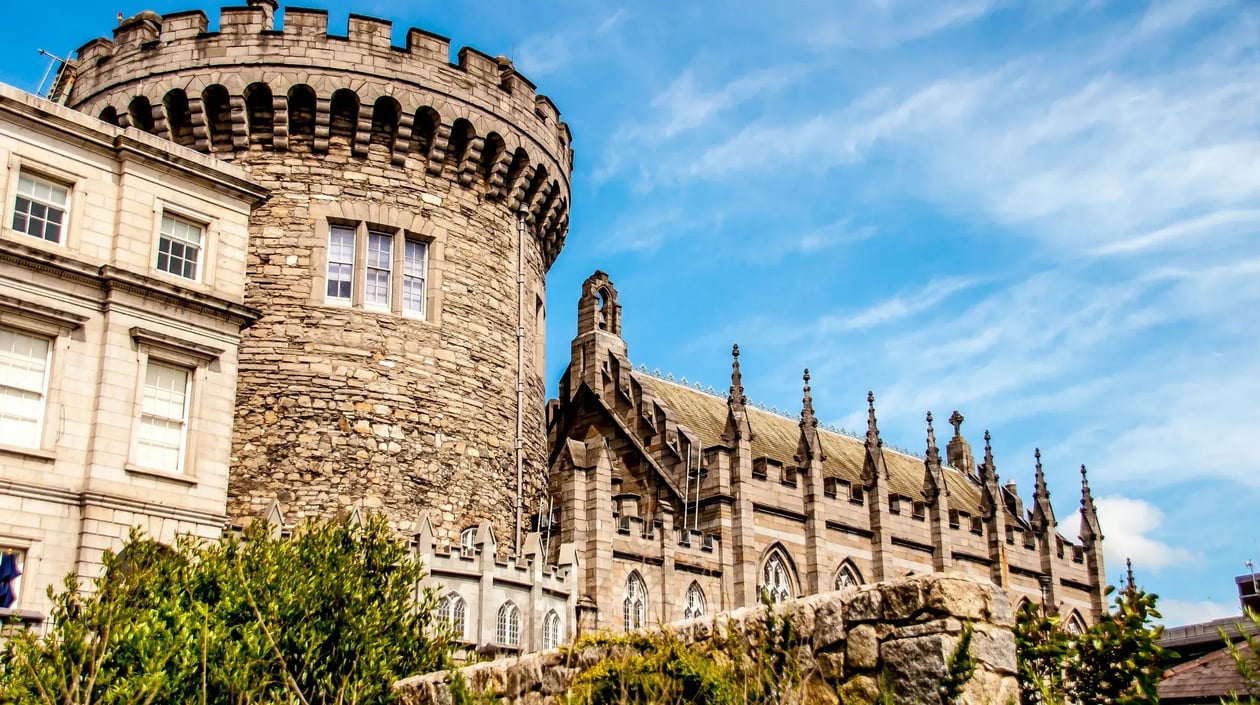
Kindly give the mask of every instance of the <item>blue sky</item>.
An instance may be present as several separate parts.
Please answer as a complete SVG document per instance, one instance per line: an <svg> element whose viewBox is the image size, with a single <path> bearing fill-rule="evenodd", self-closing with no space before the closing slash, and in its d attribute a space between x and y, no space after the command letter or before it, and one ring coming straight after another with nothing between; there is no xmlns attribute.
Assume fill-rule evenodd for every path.
<svg viewBox="0 0 1260 705"><path fill-rule="evenodd" d="M569 245L549 275L549 373L553 385L567 361L579 284L596 267L608 271L619 288L631 360L722 388L728 383L730 343L738 340L749 398L786 409L799 407L801 368L811 368L815 404L823 420L852 428L862 422L866 389L875 390L884 437L900 447L921 448L923 412L963 411L973 444L990 428L999 475L1031 490L1034 446L1041 448L1063 534L1076 536L1080 464L1086 462L1102 514L1109 576L1115 582L1130 555L1142 584L1159 593L1170 624L1237 613L1234 580L1248 558L1260 560L1260 541L1247 521L1260 497L1260 421L1260 91L1260 6L1244 2L1182 0L1154 3L1056 0L1013 4L994 0L799 0L791 3L614 1L345 3L325 3L337 32L351 11L394 19L396 42L412 24L514 61L558 105L572 128L577 155ZM34 90L45 65L36 48L64 54L113 28L116 12L190 10L191 3L65 0L54 7L0 0L0 81Z"/></svg>

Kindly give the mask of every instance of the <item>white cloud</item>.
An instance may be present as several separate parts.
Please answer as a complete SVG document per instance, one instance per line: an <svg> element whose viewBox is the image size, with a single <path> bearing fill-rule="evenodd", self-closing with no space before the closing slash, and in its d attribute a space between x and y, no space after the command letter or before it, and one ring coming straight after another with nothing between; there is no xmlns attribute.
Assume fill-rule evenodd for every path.
<svg viewBox="0 0 1260 705"><path fill-rule="evenodd" d="M1189 550L1160 542L1149 535L1159 529L1164 519L1163 513L1148 501L1113 495L1095 499L1104 539L1103 544L1105 565L1111 575L1106 576L1111 584L1121 584L1127 559L1131 559L1140 584L1142 571L1158 572L1166 568L1185 564L1196 560L1196 555ZM1081 516L1077 510L1061 522L1064 531L1069 534L1079 526Z"/></svg>
<svg viewBox="0 0 1260 705"><path fill-rule="evenodd" d="M1162 616L1161 623L1170 626L1179 626L1232 617L1241 617L1241 611L1238 605L1222 603L1209 600L1195 601L1161 598L1156 605Z"/></svg>
<svg viewBox="0 0 1260 705"><path fill-rule="evenodd" d="M833 48L888 48L972 22L990 12L999 3L994 0L942 0L937 2L925 3L909 0L868 0L863 2L847 3L835 7L842 10L820 20L810 13L815 23L806 33L807 41L815 45Z"/></svg>
<svg viewBox="0 0 1260 705"><path fill-rule="evenodd" d="M845 314L829 315L819 320L814 326L821 333L861 330L884 325L908 318L932 309L953 295L977 285L980 279L972 277L952 277L933 280L914 292L900 294L860 310Z"/></svg>
<svg viewBox="0 0 1260 705"><path fill-rule="evenodd" d="M516 66L523 74L534 79L557 72L571 64L576 56L591 46L594 40L606 36L624 23L628 16L624 8L619 8L602 19L593 27L570 28L528 37L514 53Z"/></svg>

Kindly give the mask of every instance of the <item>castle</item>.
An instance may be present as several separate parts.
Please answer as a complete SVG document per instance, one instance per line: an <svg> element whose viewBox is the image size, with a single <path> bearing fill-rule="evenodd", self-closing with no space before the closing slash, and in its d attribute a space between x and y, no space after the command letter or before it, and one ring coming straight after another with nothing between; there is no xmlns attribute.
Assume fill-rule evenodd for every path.
<svg viewBox="0 0 1260 705"><path fill-rule="evenodd" d="M1000 486L987 434L982 464L976 464L957 415L943 461L928 417L926 460L890 450L880 440L873 398L865 439L830 432L816 423L806 375L799 422L757 410L744 400L736 349L729 395L706 393L635 371L622 338L616 289L602 272L583 283L571 360L554 401L544 404L545 274L563 248L569 221L571 136L556 107L506 60L463 48L452 65L448 39L411 28L404 47L392 46L389 22L351 14L347 36L330 36L325 12L288 7L277 31L275 0L249 0L248 6L222 9L216 33L203 12L142 13L121 22L110 39L91 40L60 72L49 103L5 89L0 102L0 151L9 154L0 235L0 365L28 373L25 388L0 383L6 399L24 395L24 415L0 415L0 502L17 513L0 523L0 544L22 552L28 582L53 582L59 570L95 575L101 556L137 524L163 541L183 532L204 536L260 518L281 531L305 518L361 511L383 513L427 560L447 618L462 626L468 644L523 651L550 646L587 627L627 628L919 572L956 571L984 577L1081 625L1105 610L1101 534L1086 483L1079 544L1059 534L1041 472L1028 513L1012 485ZM108 272L129 278L132 299L115 305ZM22 604L36 622L41 604L28 584ZM74 270L86 292L72 303L66 292Z"/></svg>

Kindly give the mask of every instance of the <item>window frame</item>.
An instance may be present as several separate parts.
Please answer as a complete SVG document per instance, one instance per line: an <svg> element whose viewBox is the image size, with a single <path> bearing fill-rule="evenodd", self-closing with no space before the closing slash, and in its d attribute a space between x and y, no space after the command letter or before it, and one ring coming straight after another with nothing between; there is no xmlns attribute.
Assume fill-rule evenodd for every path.
<svg viewBox="0 0 1260 705"><path fill-rule="evenodd" d="M543 621L543 629L541 645L543 650L558 648L561 642L561 622L559 614L556 609L551 609L545 615Z"/></svg>
<svg viewBox="0 0 1260 705"><path fill-rule="evenodd" d="M684 619L693 619L701 617L707 614L707 599L702 589L696 581L692 581L689 585L685 594L683 602L684 612Z"/></svg>
<svg viewBox="0 0 1260 705"><path fill-rule="evenodd" d="M24 583L24 579L28 573L31 560L32 548L31 541L15 541L9 538L0 538L0 554L12 552L18 556L18 566L19 574L11 584L15 586L16 595L12 604L7 607L0 607L0 614L12 615L20 612L23 608L23 599L26 592Z"/></svg>
<svg viewBox="0 0 1260 705"><path fill-rule="evenodd" d="M46 343L46 347L39 399L39 412L34 431L32 444L8 443L0 439L0 445L23 450L38 450L43 448L43 438L47 421L54 354L59 336L55 334L50 335L46 332L38 332L8 324L0 324L0 330L8 331L17 335L29 338L42 340ZM1 383L0 386L30 392L31 391Z"/></svg>
<svg viewBox="0 0 1260 705"><path fill-rule="evenodd" d="M18 170L10 208L10 217L6 219L12 231L54 245L64 246L68 234L69 218L73 192L73 183L62 183L59 179L51 178L38 171L21 165ZM37 204L47 209L58 209L61 213L61 221L57 223L58 229L57 239L51 241L46 235L36 235L27 230L17 228L15 221L19 214L17 198L22 198L31 203ZM22 195L20 191L23 177L37 186L41 185L64 190L66 199L62 205L56 205L32 195ZM40 218L45 224L45 233L49 222L46 209L45 216ZM28 226L32 218L29 207L26 214Z"/></svg>
<svg viewBox="0 0 1260 705"><path fill-rule="evenodd" d="M158 216L157 239L152 266L154 270L164 275L174 277L182 281L201 283L205 281L207 276L210 223L205 219L190 217L183 211L164 206L159 209ZM164 228L165 222L168 218L174 222L199 228L199 241L196 245L197 259L194 263L194 276L190 277L160 267L159 262L162 256L161 245L165 238L188 246L188 241L177 237L167 238ZM168 252L168 263L171 258Z"/></svg>
<svg viewBox="0 0 1260 705"><path fill-rule="evenodd" d="M467 642L467 602L457 591L451 591L442 597L438 607L438 615L446 624L452 628L461 642Z"/></svg>
<svg viewBox="0 0 1260 705"><path fill-rule="evenodd" d="M82 200L82 175L12 152L7 152L7 170L3 191L4 202L0 204L0 236L25 245L59 251L76 247L78 243L79 204ZM55 243L12 228L20 175L25 172L43 180L54 182L68 190L64 219L60 241Z"/></svg>
<svg viewBox="0 0 1260 705"><path fill-rule="evenodd" d="M38 438L38 445L33 447L0 445L0 453L15 455L28 459L46 462L54 460L56 456L55 444L50 436L56 428L56 415L50 416L58 407L50 405L59 394L62 383L63 368L68 358L73 332L79 329L89 320L88 316L70 312L0 293L0 326L28 335L47 338L51 341L46 376L42 422Z"/></svg>
<svg viewBox="0 0 1260 705"><path fill-rule="evenodd" d="M151 470L182 475L186 465L190 420L192 388L195 368L170 362L160 357L148 356L145 363L141 385L142 391L140 406L139 423L136 433L136 454L132 461L138 466ZM146 426L146 419L169 423L177 420L179 425L179 440L175 448L176 456L175 468L146 464L141 461L142 448L146 446L145 429L156 427L155 423L151 420ZM146 410L146 404L150 399L150 390L165 391L160 387L151 387L149 380L150 373L160 368L183 374L183 379L180 414L178 418L162 415L151 410Z"/></svg>
<svg viewBox="0 0 1260 705"><path fill-rule="evenodd" d="M136 345L137 354L136 375L133 396L129 449L124 470L129 473L144 475L186 484L197 484L196 450L197 442L196 428L201 418L201 396L207 382L210 364L221 356L225 350L176 338L165 333L138 327L130 328L131 336ZM150 362L186 369L188 373L188 384L185 401L185 420L181 438L179 470L150 467L139 462L139 439L147 372Z"/></svg>
<svg viewBox="0 0 1260 705"><path fill-rule="evenodd" d="M647 624L648 604L648 592L646 583L640 573L636 570L631 572L627 577L623 590L623 627L625 631L644 628Z"/></svg>
<svg viewBox="0 0 1260 705"><path fill-rule="evenodd" d="M520 648L520 609L510 598L500 606L496 620L496 629L495 636L497 644L508 647Z"/></svg>
<svg viewBox="0 0 1260 705"><path fill-rule="evenodd" d="M769 599L771 603L777 604L795 599L799 594L795 578L793 566L784 550L777 546L766 553L758 572L758 594ZM774 586L768 584L771 573L771 568L777 565L782 576L781 584Z"/></svg>
<svg viewBox="0 0 1260 705"><path fill-rule="evenodd" d="M436 254L436 239L412 230L369 221L330 216L317 221L317 236L322 244L319 256L311 258L316 282L312 289L312 302L318 305L341 308L349 308L404 317L412 320L439 323L437 302L440 292L431 264ZM335 264L349 267L350 296L334 296L329 293L329 284L333 281L330 269ZM386 271L386 302L369 298L369 273ZM333 236L339 232L351 234L351 261L333 258ZM388 269L380 266L380 261L373 262L372 238L382 236L389 238ZM408 246L423 247L423 257L418 275L408 273ZM409 282L416 279L421 282L419 311L409 307L405 291Z"/></svg>

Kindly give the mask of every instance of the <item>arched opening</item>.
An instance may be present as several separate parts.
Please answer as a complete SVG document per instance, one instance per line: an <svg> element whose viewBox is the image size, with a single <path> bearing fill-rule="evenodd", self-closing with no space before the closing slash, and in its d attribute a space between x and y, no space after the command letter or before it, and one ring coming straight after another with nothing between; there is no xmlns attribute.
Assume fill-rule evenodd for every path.
<svg viewBox="0 0 1260 705"><path fill-rule="evenodd" d="M477 532L477 527L474 526L463 529L460 534L459 541L460 552L467 557L475 556L475 551Z"/></svg>
<svg viewBox="0 0 1260 705"><path fill-rule="evenodd" d="M1076 635L1084 634L1087 628L1085 621L1078 612L1072 611L1063 622L1064 628L1069 634Z"/></svg>
<svg viewBox="0 0 1260 705"><path fill-rule="evenodd" d="M152 107L147 97L143 96L136 96L130 102L128 108L128 114L130 121L130 125L149 133L155 133Z"/></svg>
<svg viewBox="0 0 1260 705"><path fill-rule="evenodd" d="M524 204L533 204L540 190L544 188L548 177L548 173L546 167L540 164L536 168L532 178L525 190L523 201Z"/></svg>
<svg viewBox="0 0 1260 705"><path fill-rule="evenodd" d="M496 133L491 132L485 138L482 150L479 168L479 175L485 184L489 184L496 168L505 153L506 147L503 138Z"/></svg>
<svg viewBox="0 0 1260 705"><path fill-rule="evenodd" d="M456 592L451 592L440 599L437 612L440 619L450 626L455 638L460 641L467 641L467 622L466 615L467 609L465 600Z"/></svg>
<svg viewBox="0 0 1260 705"><path fill-rule="evenodd" d="M382 147L388 152L392 152L394 148L399 125L400 109L398 102L391 97L383 96L376 100L373 109L370 146Z"/></svg>
<svg viewBox="0 0 1260 705"><path fill-rule="evenodd" d="M112 106L106 106L99 114L99 119L114 126L120 126L119 116L116 109Z"/></svg>
<svg viewBox="0 0 1260 705"><path fill-rule="evenodd" d="M264 83L253 83L245 89L244 96L246 104L247 120L250 146L256 145L269 148L273 143L274 127L274 108L272 92L269 86Z"/></svg>
<svg viewBox="0 0 1260 705"><path fill-rule="evenodd" d="M759 589L761 594L772 603L780 603L794 598L798 593L791 561L781 546L776 545L768 551L760 572Z"/></svg>
<svg viewBox="0 0 1260 705"><path fill-rule="evenodd" d="M523 174L529 165L529 158L527 152L522 148L517 148L514 153L507 174L505 181L505 198L512 198L512 191L518 188L518 184Z"/></svg>
<svg viewBox="0 0 1260 705"><path fill-rule="evenodd" d="M168 127L172 141L183 146L193 148L196 142L192 124L191 112L188 97L183 89L173 89L164 96L163 101L166 110Z"/></svg>
<svg viewBox="0 0 1260 705"><path fill-rule="evenodd" d="M212 151L229 151L232 147L231 122L231 113L229 95L227 89L221 85L211 85L204 90L202 96L204 114Z"/></svg>
<svg viewBox="0 0 1260 705"><path fill-rule="evenodd" d="M446 152L446 167L457 173L462 170L462 166L467 157L471 142L475 137L475 131L471 123L461 117L455 121L451 127L451 133L448 148Z"/></svg>
<svg viewBox="0 0 1260 705"><path fill-rule="evenodd" d="M348 148L352 145L357 127L357 122L359 110L359 99L356 93L349 89L339 89L333 94L330 104L330 148L334 145L340 145Z"/></svg>
<svg viewBox="0 0 1260 705"><path fill-rule="evenodd" d="M288 103L287 108L289 124L289 150L293 151L299 146L308 151L312 149L314 133L316 106L316 96L314 90L304 84L297 84L290 89L287 96Z"/></svg>
<svg viewBox="0 0 1260 705"><path fill-rule="evenodd" d="M501 606L498 612L496 624L496 640L498 644L514 647L519 646L520 626L520 614L519 609L513 602L508 601Z"/></svg>
<svg viewBox="0 0 1260 705"><path fill-rule="evenodd" d="M623 596L623 604L624 628L628 631L641 628L645 625L647 609L647 592L645 584L638 571L633 571L627 579Z"/></svg>
<svg viewBox="0 0 1260 705"><path fill-rule="evenodd" d="M864 582L860 573L854 564L850 560L845 560L841 565L836 574L834 585L836 590L861 586Z"/></svg>
<svg viewBox="0 0 1260 705"><path fill-rule="evenodd" d="M440 117L434 109L427 107L421 107L415 112L411 138L411 150L422 157L427 159L432 148L440 121Z"/></svg>
<svg viewBox="0 0 1260 705"><path fill-rule="evenodd" d="M684 619L690 619L702 616L707 613L707 603L703 591L697 583L693 581L689 587L685 596L684 603Z"/></svg>
<svg viewBox="0 0 1260 705"><path fill-rule="evenodd" d="M559 614L553 609L546 614L543 624L543 630L542 649L552 649L559 646L561 637L561 627Z"/></svg>

